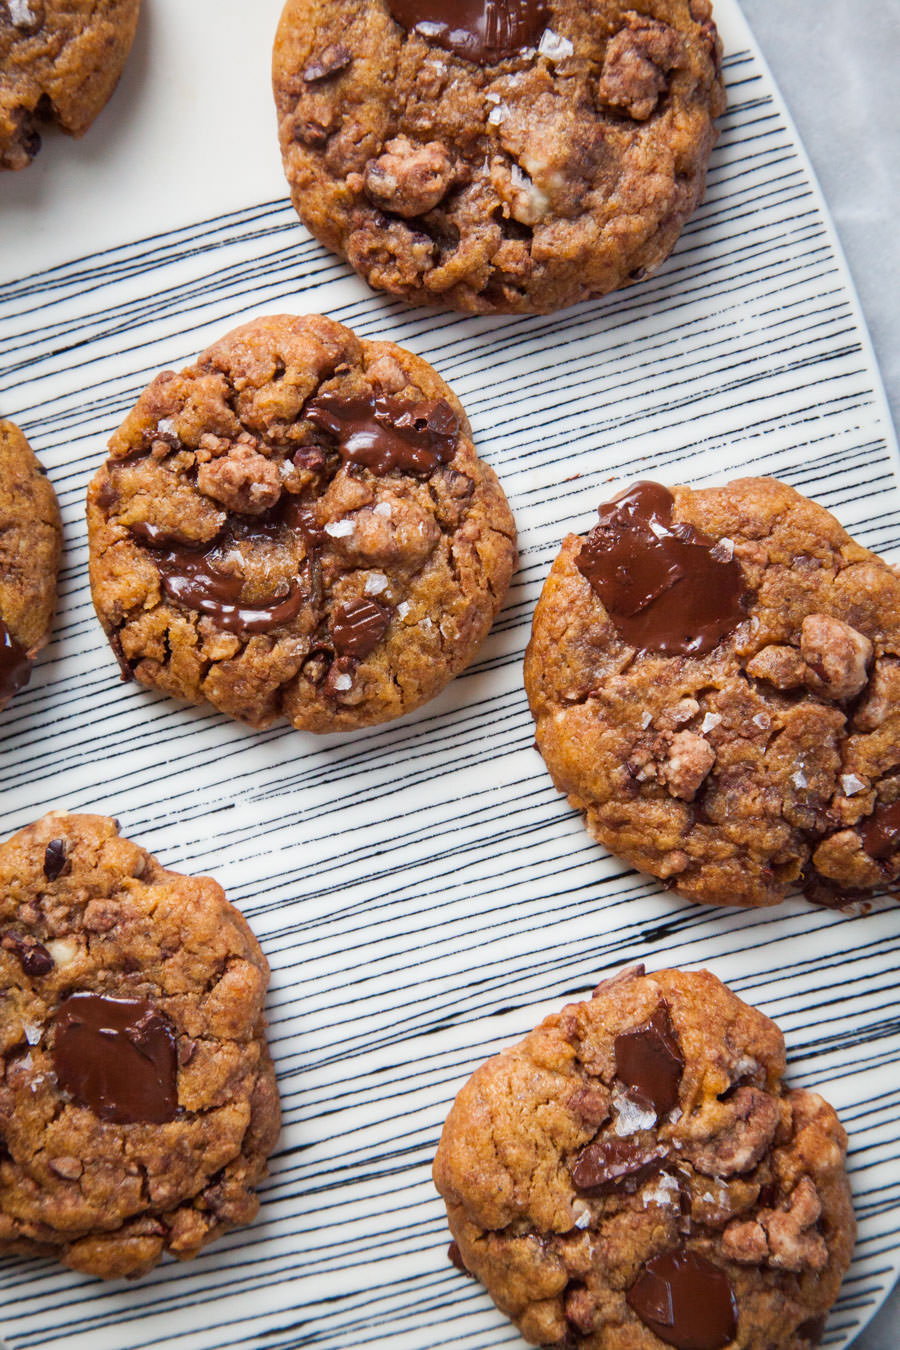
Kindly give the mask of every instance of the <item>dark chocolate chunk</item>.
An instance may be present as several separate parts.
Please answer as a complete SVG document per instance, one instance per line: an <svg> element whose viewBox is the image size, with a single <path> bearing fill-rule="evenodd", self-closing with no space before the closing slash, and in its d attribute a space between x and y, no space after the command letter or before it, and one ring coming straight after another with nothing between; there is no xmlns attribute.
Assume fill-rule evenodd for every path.
<svg viewBox="0 0 900 1350"><path fill-rule="evenodd" d="M53 838L46 846L43 865L44 877L51 882L57 880L62 874L71 868L68 857L68 841L64 838Z"/></svg>
<svg viewBox="0 0 900 1350"><path fill-rule="evenodd" d="M620 638L636 648L671 655L699 655L712 650L746 618L749 598L741 567L735 559L725 557L719 544L688 524L673 522L674 498L664 486L643 481L599 509L599 522L585 539L576 564L606 608Z"/></svg>
<svg viewBox="0 0 900 1350"><path fill-rule="evenodd" d="M864 850L875 860L882 861L889 859L900 850L900 801L895 803L878 805L869 817L864 820L859 827Z"/></svg>
<svg viewBox="0 0 900 1350"><path fill-rule="evenodd" d="M6 706L15 694L27 685L30 678L32 663L24 649L11 634L4 621L0 618L0 709Z"/></svg>
<svg viewBox="0 0 900 1350"><path fill-rule="evenodd" d="M686 1248L661 1253L646 1263L626 1296L628 1304L646 1326L661 1340L679 1350L721 1350L734 1339L737 1329L737 1312L735 1296L727 1275L705 1258Z"/></svg>
<svg viewBox="0 0 900 1350"><path fill-rule="evenodd" d="M825 1316L818 1316L807 1320L797 1328L796 1337L807 1340L812 1346L818 1346L821 1342L825 1329L827 1320Z"/></svg>
<svg viewBox="0 0 900 1350"><path fill-rule="evenodd" d="M629 1095L642 1104L648 1103L660 1118L665 1117L678 1103L679 1088L685 1063L671 1019L668 1004L662 1000L647 1023L617 1036L615 1040L616 1075L629 1089Z"/></svg>
<svg viewBox="0 0 900 1350"><path fill-rule="evenodd" d="M324 80L346 68L352 60L352 55L349 49L341 43L337 43L328 46L306 66L303 72L303 80L307 83L314 83Z"/></svg>
<svg viewBox="0 0 900 1350"><path fill-rule="evenodd" d="M549 18L549 7L544 0L388 0L389 11L401 26L475 63L483 65L495 62L537 45Z"/></svg>
<svg viewBox="0 0 900 1350"><path fill-rule="evenodd" d="M32 938L9 933L0 940L0 946L12 952L17 958L24 973L33 977L40 977L49 973L54 967L54 961L46 947Z"/></svg>
<svg viewBox="0 0 900 1350"><path fill-rule="evenodd" d="M427 473L453 458L459 433L459 419L446 400L411 402L398 398L371 394L348 398L327 394L316 397L307 404L303 416L336 439L343 460L362 465L379 475L397 471Z"/></svg>
<svg viewBox="0 0 900 1350"><path fill-rule="evenodd" d="M470 1270L464 1264L458 1244L453 1240L448 1244L447 1255L448 1259L454 1267L462 1273L470 1278L476 1278Z"/></svg>
<svg viewBox="0 0 900 1350"><path fill-rule="evenodd" d="M119 999L79 992L64 1000L56 1014L53 1059L59 1085L79 1105L90 1109L103 1119L121 1124L138 1122L163 1123L174 1119L177 1111L177 1044L170 1022L151 1003L140 999Z"/></svg>
<svg viewBox="0 0 900 1350"><path fill-rule="evenodd" d="M357 598L335 610L332 620L332 640L335 648L341 655L361 658L371 653L385 634L391 622L391 611L386 607L368 598Z"/></svg>
<svg viewBox="0 0 900 1350"><path fill-rule="evenodd" d="M592 1141L579 1154L572 1172L573 1181L577 1189L584 1194L598 1196L620 1189L632 1194L649 1176L659 1169L666 1157L665 1148L641 1146L633 1138L610 1137Z"/></svg>

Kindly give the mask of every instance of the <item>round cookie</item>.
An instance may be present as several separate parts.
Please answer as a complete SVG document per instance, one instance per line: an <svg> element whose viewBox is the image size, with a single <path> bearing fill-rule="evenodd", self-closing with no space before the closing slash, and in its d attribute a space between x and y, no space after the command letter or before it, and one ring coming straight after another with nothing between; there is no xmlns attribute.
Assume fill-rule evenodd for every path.
<svg viewBox="0 0 900 1350"><path fill-rule="evenodd" d="M133 41L141 0L0 0L0 169L18 170L27 166L41 147L40 125L55 121L65 133L77 137L82 136L112 95Z"/></svg>
<svg viewBox="0 0 900 1350"><path fill-rule="evenodd" d="M62 528L56 494L21 431L10 422L0 420L0 710L29 680L33 658L49 638L55 610L57 580L62 544Z"/></svg>
<svg viewBox="0 0 900 1350"><path fill-rule="evenodd" d="M295 208L314 236L343 256L369 284L417 304L440 304L476 313L545 313L606 293L648 275L668 257L686 220L703 196L707 163L725 101L719 70L720 45L707 0L312 0L287 0L275 41L273 75L283 161Z"/></svg>
<svg viewBox="0 0 900 1350"><path fill-rule="evenodd" d="M600 521L586 538L566 538L537 605L524 678L537 728L537 744L557 786L584 815L587 827L609 850L691 900L727 905L771 905L798 887L815 902L838 905L897 884L900 873L900 578L887 564L856 543L827 511L774 479L746 479L702 492L642 483L600 509Z"/></svg>
<svg viewBox="0 0 900 1350"><path fill-rule="evenodd" d="M502 604L516 560L514 522L496 476L476 455L464 411L452 392L427 363L390 343L361 341L349 330L323 317L259 319L221 339L180 375L165 371L152 383L110 443L111 457L95 476L87 500L94 604L126 674L171 694L212 705L257 727L281 718L312 731L348 730L395 718L431 698L472 660Z"/></svg>
<svg viewBox="0 0 900 1350"><path fill-rule="evenodd" d="M531 1343L567 1350L809 1350L818 1343L852 1253L855 1226L845 1165L846 1136L832 1108L814 1093L786 1088L783 1037L771 1020L739 1000L709 972L662 971L648 976L638 966L600 985L590 1001L566 1006L518 1044L481 1065L458 1095L446 1121L434 1164L434 1182L444 1198L455 1246L450 1255L483 1282L494 1301Z"/></svg>
<svg viewBox="0 0 900 1350"><path fill-rule="evenodd" d="M56 1255L69 1267L103 1278L136 1277L150 1270L166 1252L186 1260L226 1230L252 1221L259 1205L252 1189L263 1176L279 1130L279 1100L263 1027L268 964L245 921L212 878L188 878L166 870L146 850L118 836L116 822L97 816L52 813L0 845L0 1177L0 1251Z"/></svg>

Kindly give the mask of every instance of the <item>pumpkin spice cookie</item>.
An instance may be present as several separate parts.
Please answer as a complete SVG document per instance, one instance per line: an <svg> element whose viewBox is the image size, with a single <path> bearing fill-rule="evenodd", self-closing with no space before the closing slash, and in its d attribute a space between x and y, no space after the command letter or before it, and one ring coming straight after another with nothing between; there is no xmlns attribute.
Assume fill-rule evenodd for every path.
<svg viewBox="0 0 900 1350"><path fill-rule="evenodd" d="M186 1260L226 1230L252 1221L259 1205L254 1193L278 1136L280 1113L274 1070L265 1040L264 1004L269 967L246 922L211 878L189 878L167 871L146 850L118 836L116 822L97 816L52 813L0 845L0 1226L0 1251L55 1255L71 1268L104 1278L137 1277L151 1269L166 1252Z"/></svg>
<svg viewBox="0 0 900 1350"><path fill-rule="evenodd" d="M584 815L587 827L609 850L691 900L727 905L772 905L798 887L814 902L839 905L897 885L900 870L900 578L886 563L856 543L827 511L774 479L746 479L701 492L643 482L600 508L599 522L586 538L566 538L537 604L524 679L537 726L537 744L557 786Z"/></svg>
<svg viewBox="0 0 900 1350"><path fill-rule="evenodd" d="M287 0L275 42L273 72L283 162L296 210L313 235L346 259L369 284L415 303L439 304L477 313L549 312L608 292L648 275L668 257L687 218L703 197L707 164L725 102L719 68L720 46L707 0L299 0Z"/></svg>
<svg viewBox="0 0 900 1350"><path fill-rule="evenodd" d="M464 411L450 389L427 363L390 343L361 341L349 330L323 317L259 319L220 340L182 373L165 372L152 383L110 443L110 458L93 479L88 498L92 590L96 608L126 674L168 693L204 703L258 727L284 716L297 727L318 732L349 730L394 718L429 700L472 660L504 599L516 559L514 522L496 476L476 455Z"/></svg>
<svg viewBox="0 0 900 1350"><path fill-rule="evenodd" d="M809 1350L818 1345L853 1249L855 1225L845 1164L846 1136L832 1108L816 1094L786 1087L784 1040L773 1022L738 999L709 972L664 971L646 976L641 965L599 985L590 1001L566 1006L519 1043L483 1064L459 1093L445 1123L434 1165L434 1181L447 1206L455 1262L475 1275L530 1343L562 1350Z"/></svg>
<svg viewBox="0 0 900 1350"><path fill-rule="evenodd" d="M40 127L54 121L66 134L81 137L112 95L133 42L141 0L0 0L0 169L18 170L27 166L41 147Z"/></svg>
<svg viewBox="0 0 900 1350"><path fill-rule="evenodd" d="M21 431L10 422L0 420L0 710L28 682L34 657L49 637L55 611L57 582L62 543L62 528L56 494Z"/></svg>

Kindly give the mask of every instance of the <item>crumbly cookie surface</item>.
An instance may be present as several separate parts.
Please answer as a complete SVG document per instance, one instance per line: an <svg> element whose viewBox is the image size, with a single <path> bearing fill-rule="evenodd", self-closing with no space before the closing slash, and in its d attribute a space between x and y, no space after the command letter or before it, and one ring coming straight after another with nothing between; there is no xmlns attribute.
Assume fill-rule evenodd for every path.
<svg viewBox="0 0 900 1350"><path fill-rule="evenodd" d="M82 136L111 96L133 41L141 0L2 0L0 7L0 169L18 170L27 166L41 147L40 126L55 121L66 134Z"/></svg>
<svg viewBox="0 0 900 1350"><path fill-rule="evenodd" d="M274 82L282 155L296 210L314 235L345 258L371 285L416 303L439 304L474 312L546 312L612 291L653 271L670 253L686 219L702 198L708 157L715 140L714 118L724 109L718 41L709 0L559 0L499 7L514 32L523 24L523 46L497 58L469 59L428 19L497 10L499 6L395 0L287 0L274 46Z"/></svg>
<svg viewBox="0 0 900 1350"><path fill-rule="evenodd" d="M179 375L166 371L153 382L111 442L111 457L93 480L87 504L94 603L125 671L151 686L219 709L258 727L284 716L297 727L317 731L344 730L392 719L430 699L473 658L503 601L516 559L514 522L496 476L476 455L464 411L450 390L427 363L390 343L362 341L329 319L280 317L258 320L224 338Z"/></svg>
<svg viewBox="0 0 900 1350"><path fill-rule="evenodd" d="M701 531L719 562L720 583L710 576L708 594L729 594L731 569L738 569L746 612L719 639L717 631L697 654L641 648L640 611L626 639L580 566L587 544L573 535L565 539L538 603L525 668L526 687L537 726L537 743L557 786L584 815L588 829L610 850L690 899L717 904L771 905L797 887L817 902L839 905L880 889L894 889L900 872L900 581L891 567L856 543L826 510L772 479L744 479L716 489L673 488L675 530Z"/></svg>
<svg viewBox="0 0 900 1350"><path fill-rule="evenodd" d="M146 850L118 836L116 822L100 817L55 813L25 829L0 846L0 1251L57 1255L68 1266L106 1279L146 1273L166 1252L187 1259L222 1232L253 1220L259 1204L251 1188L262 1178L279 1130L279 1100L263 1026L268 964L245 921L211 878L190 878L167 871Z"/></svg>
<svg viewBox="0 0 900 1350"><path fill-rule="evenodd" d="M56 494L23 434L13 423L0 420L0 709L27 683L33 658L49 638L56 605L57 578L62 544L62 528Z"/></svg>
<svg viewBox="0 0 900 1350"><path fill-rule="evenodd" d="M433 1170L460 1258L531 1343L562 1350L660 1350L661 1345L703 1350L806 1350L818 1343L852 1251L855 1229L845 1163L846 1136L832 1108L815 1093L785 1088L783 1036L770 1020L742 1002L708 972L664 971L647 976L639 966L599 986L592 999L549 1017L523 1041L483 1064L459 1093L445 1123Z"/></svg>

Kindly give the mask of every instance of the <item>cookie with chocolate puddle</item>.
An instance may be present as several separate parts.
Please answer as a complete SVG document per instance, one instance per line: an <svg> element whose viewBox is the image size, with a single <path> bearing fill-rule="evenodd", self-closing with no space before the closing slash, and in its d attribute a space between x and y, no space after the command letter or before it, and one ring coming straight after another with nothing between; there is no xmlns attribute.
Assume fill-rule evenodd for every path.
<svg viewBox="0 0 900 1350"><path fill-rule="evenodd" d="M810 1350L818 1343L851 1257L856 1230L845 1163L846 1136L833 1110L819 1095L786 1085L784 1040L775 1023L736 997L709 972L645 971L639 966L599 985L591 999L566 1006L517 1044L484 1063L459 1092L445 1123L434 1164L434 1181L446 1204L454 1264L481 1280L494 1301L532 1344L569 1350L620 1350L665 1345L681 1350Z"/></svg>
<svg viewBox="0 0 900 1350"><path fill-rule="evenodd" d="M265 1037L264 1005L269 973L266 960L247 924L214 880L171 873L140 846L120 837L114 820L53 812L0 845L0 1251L56 1255L67 1266L103 1278L140 1277L168 1253L186 1260L226 1230L252 1221L259 1205L254 1191L278 1137L280 1113L275 1076Z"/></svg>
<svg viewBox="0 0 900 1350"><path fill-rule="evenodd" d="M465 414L454 394L426 362L390 343L363 340L327 318L281 316L257 320L223 338L181 373L165 372L153 380L110 443L110 453L87 494L93 602L125 676L263 728L282 717L303 730L349 730L389 720L421 706L471 662L503 602L516 560L514 521L496 476L477 456Z"/></svg>
<svg viewBox="0 0 900 1350"><path fill-rule="evenodd" d="M900 579L892 567L857 543L825 509L773 479L745 479L699 491L647 482L634 485L600 507L597 521L584 538L568 535L551 570L536 610L524 669L538 747L557 786L583 814L588 829L609 850L693 901L725 905L772 906L799 889L815 902L840 906L898 886L900 864Z"/></svg>

